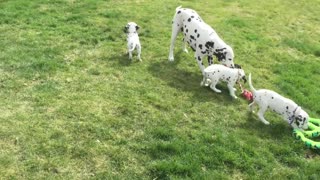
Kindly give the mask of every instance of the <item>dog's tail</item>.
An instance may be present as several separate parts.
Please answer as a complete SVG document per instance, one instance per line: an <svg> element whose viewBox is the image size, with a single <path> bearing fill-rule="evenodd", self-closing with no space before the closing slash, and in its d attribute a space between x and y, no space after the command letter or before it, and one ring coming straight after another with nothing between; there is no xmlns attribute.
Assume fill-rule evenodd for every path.
<svg viewBox="0 0 320 180"><path fill-rule="evenodd" d="M252 83L251 78L251 72L249 75L249 79L248 77L249 81L249 85L251 90L254 95L256 91L257 90L253 87Z"/></svg>

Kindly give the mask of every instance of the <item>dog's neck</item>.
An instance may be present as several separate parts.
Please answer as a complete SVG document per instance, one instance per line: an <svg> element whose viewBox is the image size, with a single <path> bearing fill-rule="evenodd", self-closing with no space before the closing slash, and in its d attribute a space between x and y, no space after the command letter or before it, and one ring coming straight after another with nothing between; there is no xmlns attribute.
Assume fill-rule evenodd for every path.
<svg viewBox="0 0 320 180"><path fill-rule="evenodd" d="M137 35L137 32L128 32L127 34L127 38L129 38Z"/></svg>
<svg viewBox="0 0 320 180"><path fill-rule="evenodd" d="M296 113L297 114L301 113L299 111L297 112L298 109L301 109L300 106L296 105L298 106L293 110L291 117L290 115L288 120L290 125L292 125L292 124L294 121L296 117Z"/></svg>

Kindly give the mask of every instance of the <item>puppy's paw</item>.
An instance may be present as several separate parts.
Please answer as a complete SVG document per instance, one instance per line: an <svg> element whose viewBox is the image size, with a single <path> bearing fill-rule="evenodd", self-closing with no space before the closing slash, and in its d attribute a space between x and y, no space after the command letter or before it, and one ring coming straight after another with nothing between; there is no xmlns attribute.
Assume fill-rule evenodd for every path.
<svg viewBox="0 0 320 180"><path fill-rule="evenodd" d="M264 122L265 125L269 125L270 123L267 121Z"/></svg>

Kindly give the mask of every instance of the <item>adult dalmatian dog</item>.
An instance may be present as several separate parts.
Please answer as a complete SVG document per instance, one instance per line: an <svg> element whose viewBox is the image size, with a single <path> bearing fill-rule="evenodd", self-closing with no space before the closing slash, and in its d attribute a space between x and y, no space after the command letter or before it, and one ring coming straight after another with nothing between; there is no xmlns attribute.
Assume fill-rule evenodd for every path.
<svg viewBox="0 0 320 180"><path fill-rule="evenodd" d="M253 101L249 106L251 113L253 110L253 106L257 103L259 107L258 116L259 118L264 124L269 125L270 123L264 118L264 114L269 107L272 111L273 111L281 115L282 115L283 119L289 123L293 128L306 129L308 128L308 121L309 117L307 113L298 105L293 101L289 99L284 97L273 91L265 89L256 90L253 86L251 80L251 72L249 75L249 85L251 90L253 94Z"/></svg>
<svg viewBox="0 0 320 180"><path fill-rule="evenodd" d="M174 56L173 54L175 41L179 32L181 31L184 37L183 40L184 41L183 46L184 51L188 52L186 48L186 44L187 42L195 52L195 58L199 66L203 75L205 69L204 65L202 61L204 56L208 56L208 63L209 65L213 64L213 55L217 57L218 61L224 65L233 68L234 64L233 60L234 58L234 54L232 48L224 42L212 28L202 20L200 16L192 9L182 8L178 6L172 22L172 29L171 42L169 54L169 61L174 61Z"/></svg>

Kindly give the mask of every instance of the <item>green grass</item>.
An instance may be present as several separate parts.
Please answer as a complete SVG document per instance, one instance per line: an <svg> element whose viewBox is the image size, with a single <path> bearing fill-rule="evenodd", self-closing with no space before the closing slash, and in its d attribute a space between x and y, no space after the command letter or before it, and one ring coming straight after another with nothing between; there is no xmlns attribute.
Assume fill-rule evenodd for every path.
<svg viewBox="0 0 320 180"><path fill-rule="evenodd" d="M319 92L320 47L319 0L226 1L149 1L57 0L53 1L43 0L24 1L20 0L1 0L0 5L0 88L0 175L4 179L208 179L319 179L319 152L307 149L303 144L292 137L292 128L278 116L269 112L265 116L272 123L268 127L247 111L247 103L244 99L232 100L225 85L221 84L222 94L215 93L208 88L199 86L202 77L191 50L189 54L182 53L181 41L177 40L174 63L167 61L171 31L171 21L177 6L194 8L219 34L234 49L236 63L241 64L247 73L252 72L254 87L274 90L298 103L313 117L320 117ZM125 35L121 30L131 20L140 25L140 39L142 46L142 62L127 60Z"/></svg>

